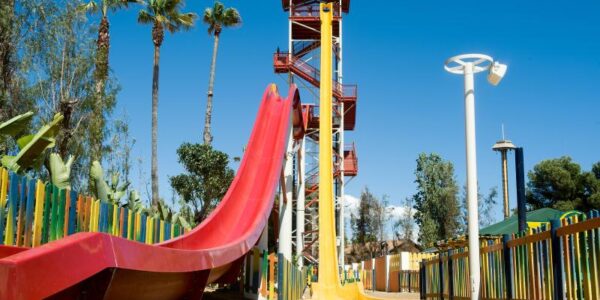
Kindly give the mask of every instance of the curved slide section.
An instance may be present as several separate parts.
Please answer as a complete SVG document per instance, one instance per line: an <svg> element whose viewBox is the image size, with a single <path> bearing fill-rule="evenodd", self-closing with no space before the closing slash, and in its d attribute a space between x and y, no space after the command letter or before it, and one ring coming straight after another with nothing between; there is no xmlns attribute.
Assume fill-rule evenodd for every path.
<svg viewBox="0 0 600 300"><path fill-rule="evenodd" d="M222 201L206 220L189 233L159 245L147 245L100 233L79 233L45 245L8 256L0 259L0 299L76 298L81 295L86 299L173 299L200 298L207 282L234 274L242 258L257 242L266 224L272 208L292 120L292 101L299 98L295 85L291 88L287 99L281 99L274 84L270 85L265 92L247 148L236 176Z"/></svg>

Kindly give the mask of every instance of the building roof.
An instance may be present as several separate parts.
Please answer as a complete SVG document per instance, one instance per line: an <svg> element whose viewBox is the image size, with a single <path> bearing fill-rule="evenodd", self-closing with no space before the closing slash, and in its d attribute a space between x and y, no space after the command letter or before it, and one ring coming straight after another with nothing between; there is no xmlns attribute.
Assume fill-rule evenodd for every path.
<svg viewBox="0 0 600 300"><path fill-rule="evenodd" d="M575 211L566 212L550 208L544 208L532 211L526 213L526 220L530 228L531 227L536 227L540 225L534 223L547 223L553 220L558 220L565 217L565 216L578 213ZM491 235L495 236L507 234L513 234L518 232L518 217L516 214L496 224L495 223L480 230L480 235L484 236L487 235Z"/></svg>

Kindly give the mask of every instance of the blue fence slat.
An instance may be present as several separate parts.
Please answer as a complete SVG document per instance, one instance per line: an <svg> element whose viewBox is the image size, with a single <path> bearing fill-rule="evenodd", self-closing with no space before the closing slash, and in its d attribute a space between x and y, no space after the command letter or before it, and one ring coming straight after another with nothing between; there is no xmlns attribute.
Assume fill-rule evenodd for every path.
<svg viewBox="0 0 600 300"><path fill-rule="evenodd" d="M171 235L170 237L171 231L171 225L170 223L166 223L165 226L165 240L167 240L171 239Z"/></svg>
<svg viewBox="0 0 600 300"><path fill-rule="evenodd" d="M128 228L128 210L129 209L125 208L123 210L123 224L122 229L123 227L122 236L123 238L127 238Z"/></svg>
<svg viewBox="0 0 600 300"><path fill-rule="evenodd" d="M145 242L146 230L146 216L144 215L141 216L141 220L140 229L141 227L140 233L141 233L139 238L139 242Z"/></svg>
<svg viewBox="0 0 600 300"><path fill-rule="evenodd" d="M68 234L70 235L75 233L76 231L76 214L77 214L76 210L77 200L78 196L76 192L71 190L70 193L70 200L68 224Z"/></svg>

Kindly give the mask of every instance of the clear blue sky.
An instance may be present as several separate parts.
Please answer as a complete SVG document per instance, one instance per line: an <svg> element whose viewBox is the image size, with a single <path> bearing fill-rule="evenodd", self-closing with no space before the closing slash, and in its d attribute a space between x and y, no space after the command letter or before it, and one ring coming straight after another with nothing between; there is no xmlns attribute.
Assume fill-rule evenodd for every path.
<svg viewBox="0 0 600 300"><path fill-rule="evenodd" d="M600 55L600 27L598 20L600 5L597 1L558 2L512 1L490 2L478 1L385 1L352 1L350 14L344 18L345 82L359 84L357 131L348 134L347 140L356 142L359 159L359 176L349 183L347 193L357 196L366 184L377 194L388 194L395 204L414 192L415 159L420 152L436 152L455 164L457 177L462 186L465 176L463 83L461 77L443 71L444 60L456 54L472 52L486 53L509 65L508 75L498 88L490 86L482 74L476 78L477 145L481 191L501 185L499 156L491 151L491 146L500 136L500 126L504 122L508 137L525 149L526 171L540 160L569 155L586 169L600 159ZM218 59L213 121L215 146L233 156L240 155L249 135L263 90L271 82L279 83L281 90L286 91L282 78L273 74L272 55L278 45L282 50L287 48L287 19L279 0L245 1L228 0L224 4L237 7L245 20L242 28L223 31ZM181 171L175 151L183 141L201 142L212 40L206 33L206 27L200 23L194 30L166 36L161 55L159 125L159 165L162 195L169 200L171 194L167 178ZM111 15L111 65L122 86L118 111L126 110L130 118L132 134L136 139L135 156L144 158L145 169L149 174L152 58L151 27L136 24L136 7ZM188 1L187 9L199 13L213 1ZM510 180L514 188L514 170L511 157Z"/></svg>

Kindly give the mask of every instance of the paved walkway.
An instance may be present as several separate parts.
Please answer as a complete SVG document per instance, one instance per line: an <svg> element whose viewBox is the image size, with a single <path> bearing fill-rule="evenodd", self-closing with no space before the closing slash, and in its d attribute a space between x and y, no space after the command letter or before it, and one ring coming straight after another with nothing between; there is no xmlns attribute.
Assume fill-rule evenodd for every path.
<svg viewBox="0 0 600 300"><path fill-rule="evenodd" d="M418 300L419 298L419 294L417 293L394 293L374 292L370 292L366 291L366 294L369 295L377 297L383 299L388 299L409 300Z"/></svg>
<svg viewBox="0 0 600 300"><path fill-rule="evenodd" d="M407 300L418 300L420 295L417 293L391 293L377 292L373 292L365 291L366 294L369 295L377 297L381 299L386 299ZM308 289L307 289L304 294L303 299L311 299L309 294Z"/></svg>
<svg viewBox="0 0 600 300"><path fill-rule="evenodd" d="M205 292L203 299L210 300L241 300L245 298L239 294L241 293L235 291L209 291L211 290ZM369 295L375 296L382 299L410 300L419 300L419 293L395 293L373 292L369 292L365 292ZM310 299L308 289L303 298L304 299Z"/></svg>

